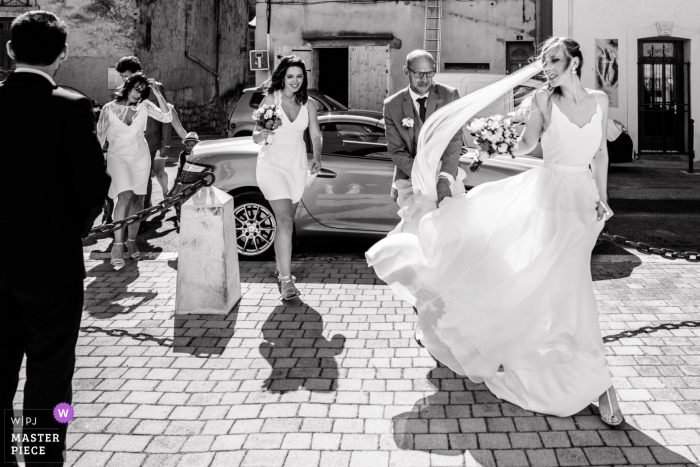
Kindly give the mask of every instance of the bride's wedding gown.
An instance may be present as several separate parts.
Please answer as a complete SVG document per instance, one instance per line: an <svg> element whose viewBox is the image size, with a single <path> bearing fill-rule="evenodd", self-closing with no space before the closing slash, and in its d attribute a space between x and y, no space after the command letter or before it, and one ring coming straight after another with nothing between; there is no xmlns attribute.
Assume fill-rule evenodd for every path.
<svg viewBox="0 0 700 467"><path fill-rule="evenodd" d="M589 123L580 127L570 121L553 103L550 124L541 139L545 165L507 179L481 185L464 195L445 199L438 209L423 217L415 228L400 228L367 251L367 259L379 276L401 297L417 307L423 345L433 356L456 372L476 382L484 382L496 396L531 411L561 416L573 415L586 407L612 385L600 331L590 269L591 252L604 222L597 220L596 203L599 197L589 166L599 147L602 135L602 111L599 105Z"/></svg>

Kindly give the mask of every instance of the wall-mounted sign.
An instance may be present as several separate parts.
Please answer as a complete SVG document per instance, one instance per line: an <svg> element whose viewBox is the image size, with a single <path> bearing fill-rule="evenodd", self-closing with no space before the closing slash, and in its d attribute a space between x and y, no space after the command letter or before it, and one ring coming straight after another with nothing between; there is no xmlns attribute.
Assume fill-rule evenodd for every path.
<svg viewBox="0 0 700 467"><path fill-rule="evenodd" d="M672 35L673 27L673 22L669 21L662 21L656 23L658 35L661 36L670 36Z"/></svg>
<svg viewBox="0 0 700 467"><path fill-rule="evenodd" d="M254 50L250 52L250 69L253 71L269 70L269 54L267 50Z"/></svg>
<svg viewBox="0 0 700 467"><path fill-rule="evenodd" d="M596 39L596 62L595 66L596 72L596 90L600 90L604 92L608 95L610 107L618 107L618 79L619 75L618 58L618 39Z"/></svg>

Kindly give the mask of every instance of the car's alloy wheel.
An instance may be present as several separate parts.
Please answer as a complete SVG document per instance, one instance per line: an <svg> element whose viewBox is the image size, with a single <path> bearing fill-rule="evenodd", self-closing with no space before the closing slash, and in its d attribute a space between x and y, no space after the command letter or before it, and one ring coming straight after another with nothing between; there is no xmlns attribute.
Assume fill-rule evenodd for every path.
<svg viewBox="0 0 700 467"><path fill-rule="evenodd" d="M277 226L272 210L269 204L261 194L249 192L236 196L234 202L234 215L236 227L237 248L240 255L252 258L261 258L271 255Z"/></svg>

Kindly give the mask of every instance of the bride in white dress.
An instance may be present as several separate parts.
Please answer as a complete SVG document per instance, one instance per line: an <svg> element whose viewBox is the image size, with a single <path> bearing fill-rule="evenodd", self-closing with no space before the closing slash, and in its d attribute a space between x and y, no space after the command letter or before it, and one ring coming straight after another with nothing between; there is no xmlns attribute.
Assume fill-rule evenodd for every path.
<svg viewBox="0 0 700 467"><path fill-rule="evenodd" d="M478 95L466 97L435 115L437 123L426 125L413 171L414 195L402 209L403 220L397 229L367 251L367 259L381 279L418 310L418 333L422 333L421 342L434 357L458 373L485 384L498 397L531 411L559 416L574 415L599 397L601 418L606 424L617 425L624 420L617 404L600 331L590 269L591 252L606 219L613 214L607 206L607 164L606 129L608 101L604 93L585 89L579 81L583 59L578 43L568 38L551 38L544 45L540 61L518 76L510 76ZM540 138L544 153L544 166L501 181L484 184L463 195L445 199L436 210L430 184L437 171L434 154L442 133L447 135L495 98L495 89L500 95L544 68L549 87L534 93L517 154L528 154ZM425 202L432 199L432 208Z"/></svg>

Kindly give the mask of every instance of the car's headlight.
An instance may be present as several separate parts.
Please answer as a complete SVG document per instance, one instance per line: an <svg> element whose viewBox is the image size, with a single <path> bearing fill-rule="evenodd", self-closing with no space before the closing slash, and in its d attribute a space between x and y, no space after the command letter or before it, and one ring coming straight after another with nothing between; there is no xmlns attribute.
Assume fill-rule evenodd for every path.
<svg viewBox="0 0 700 467"><path fill-rule="evenodd" d="M210 166L196 164L188 162L186 162L183 169L181 176L181 183L193 183L200 179L203 172L212 170Z"/></svg>

